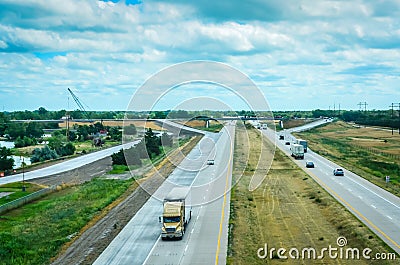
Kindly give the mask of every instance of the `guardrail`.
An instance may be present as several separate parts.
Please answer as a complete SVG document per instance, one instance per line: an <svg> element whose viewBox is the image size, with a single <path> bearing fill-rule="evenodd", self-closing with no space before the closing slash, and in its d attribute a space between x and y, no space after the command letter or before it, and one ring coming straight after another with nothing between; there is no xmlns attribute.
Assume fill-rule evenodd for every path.
<svg viewBox="0 0 400 265"><path fill-rule="evenodd" d="M48 188L43 189L20 198L0 206L0 214L19 207L37 199L48 194L54 192L57 188L56 184Z"/></svg>

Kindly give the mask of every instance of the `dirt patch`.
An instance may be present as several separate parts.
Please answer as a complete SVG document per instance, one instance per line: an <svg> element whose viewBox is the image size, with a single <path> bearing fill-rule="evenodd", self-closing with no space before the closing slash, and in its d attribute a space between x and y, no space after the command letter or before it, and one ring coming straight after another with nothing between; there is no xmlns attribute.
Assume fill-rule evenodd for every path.
<svg viewBox="0 0 400 265"><path fill-rule="evenodd" d="M150 197L149 193L155 192L169 174L174 170L175 166L181 162L184 156L189 153L194 146L198 143L201 137L197 136L182 147L173 152L157 166L157 170L151 170L144 178L140 180L141 187L135 182L122 197L108 207L98 216L91 221L70 243L65 246L62 251L52 264L92 264L97 258L145 203Z"/></svg>
<svg viewBox="0 0 400 265"><path fill-rule="evenodd" d="M289 119L291 120L283 121L283 128L286 129L297 127L304 125L313 121L312 119Z"/></svg>
<svg viewBox="0 0 400 265"><path fill-rule="evenodd" d="M270 257L264 259L258 258L257 251L267 244L269 250L281 248L288 250L292 248L302 249L311 247L319 251L330 246L337 247L337 240L340 236L344 236L348 243L345 247L362 249L368 247L372 249L374 253L381 252L393 252L373 233L324 190L309 176L299 168L286 156L280 150L276 151L270 171L266 175L266 157L273 155L267 151L272 149L272 145L268 140L260 136L257 130L249 130L249 142L244 129L239 127L236 131L236 136L234 168L247 163L248 167L239 181L232 191L228 254L227 264L279 264L286 262L293 264L385 264L381 261L331 259L326 254L324 259L302 259L296 260L290 259L286 261L279 258L276 252ZM253 174L265 176L263 183L259 188L252 192L248 191L248 185ZM234 169L233 176L236 180L242 174ZM258 163L262 149L264 154L257 167L253 166ZM249 144L251 154L247 162Z"/></svg>

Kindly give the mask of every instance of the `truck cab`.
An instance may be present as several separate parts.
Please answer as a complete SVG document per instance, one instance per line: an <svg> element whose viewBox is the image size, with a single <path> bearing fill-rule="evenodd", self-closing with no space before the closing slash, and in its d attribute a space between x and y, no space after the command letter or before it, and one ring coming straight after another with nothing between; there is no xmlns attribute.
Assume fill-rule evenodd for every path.
<svg viewBox="0 0 400 265"><path fill-rule="evenodd" d="M186 226L191 218L190 193L190 187L176 187L171 190L169 194L165 198L163 204L163 214L161 219L160 217L160 222L162 222L161 237L163 240L168 238L170 239L175 238L182 239L185 232Z"/></svg>

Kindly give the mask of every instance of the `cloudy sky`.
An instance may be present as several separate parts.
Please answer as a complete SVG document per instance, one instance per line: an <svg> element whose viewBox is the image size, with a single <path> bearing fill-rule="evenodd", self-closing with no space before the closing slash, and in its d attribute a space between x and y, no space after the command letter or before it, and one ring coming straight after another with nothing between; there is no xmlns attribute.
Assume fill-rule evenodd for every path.
<svg viewBox="0 0 400 265"><path fill-rule="evenodd" d="M306 110L322 108L358 109L358 102L367 102L369 109L387 109L392 102L400 102L400 0L355 0L325 1L303 0L250 0L246 1L228 0L207 1L203 0L142 0L118 1L0 0L0 107L4 110L34 110L41 106L52 110L77 108L66 90L69 86L90 110L125 110L132 96L151 76L171 65L194 60L216 61L229 65L250 77L263 94L273 110ZM207 105L185 104L190 98L209 97L234 109L244 109L242 102L223 87L201 82L185 86L181 86L158 101L157 109L173 109L182 106L197 108L213 108ZM146 93L154 92L149 88Z"/></svg>

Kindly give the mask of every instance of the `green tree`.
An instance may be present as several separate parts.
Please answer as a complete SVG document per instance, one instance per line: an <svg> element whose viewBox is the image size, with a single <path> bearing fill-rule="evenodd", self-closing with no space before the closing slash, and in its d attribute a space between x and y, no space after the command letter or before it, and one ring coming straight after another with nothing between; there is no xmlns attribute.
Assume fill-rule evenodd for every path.
<svg viewBox="0 0 400 265"><path fill-rule="evenodd" d="M164 132L161 137L161 142L162 146L167 146L172 147L173 143L173 141L172 136L169 135L165 132Z"/></svg>
<svg viewBox="0 0 400 265"><path fill-rule="evenodd" d="M146 131L145 135L144 140L145 138L145 143L148 155L151 158L160 154L160 140L153 132L151 128L150 128Z"/></svg>
<svg viewBox="0 0 400 265"><path fill-rule="evenodd" d="M34 149L33 153L31 157L31 162L33 163L38 162L42 162L46 160L48 160L55 159L59 157L56 152L55 150L51 150L48 145L46 145L42 148L38 148Z"/></svg>
<svg viewBox="0 0 400 265"><path fill-rule="evenodd" d="M0 112L0 136L3 136L5 133L7 126L6 124L9 122L9 118L2 112Z"/></svg>
<svg viewBox="0 0 400 265"><path fill-rule="evenodd" d="M11 150L5 147L1 147L0 150L0 171L6 171L12 169L14 164L14 160L12 157L8 157L12 155L12 154Z"/></svg>
<svg viewBox="0 0 400 265"><path fill-rule="evenodd" d="M133 135L137 134L137 130L134 124L130 124L129 126L125 126L124 129L124 134L127 135Z"/></svg>
<svg viewBox="0 0 400 265"><path fill-rule="evenodd" d="M26 134L26 129L24 124L20 123L9 123L9 124L6 130L5 129L5 134L7 134L9 135L11 139L15 139L18 137L19 137L23 138Z"/></svg>
<svg viewBox="0 0 400 265"><path fill-rule="evenodd" d="M44 133L42 127L43 126L36 122L30 122L26 127L26 135L30 137L33 137L38 138L42 137L43 133Z"/></svg>
<svg viewBox="0 0 400 265"><path fill-rule="evenodd" d="M122 139L122 132L121 132L119 127L111 127L108 132L111 139L118 141L121 141Z"/></svg>

